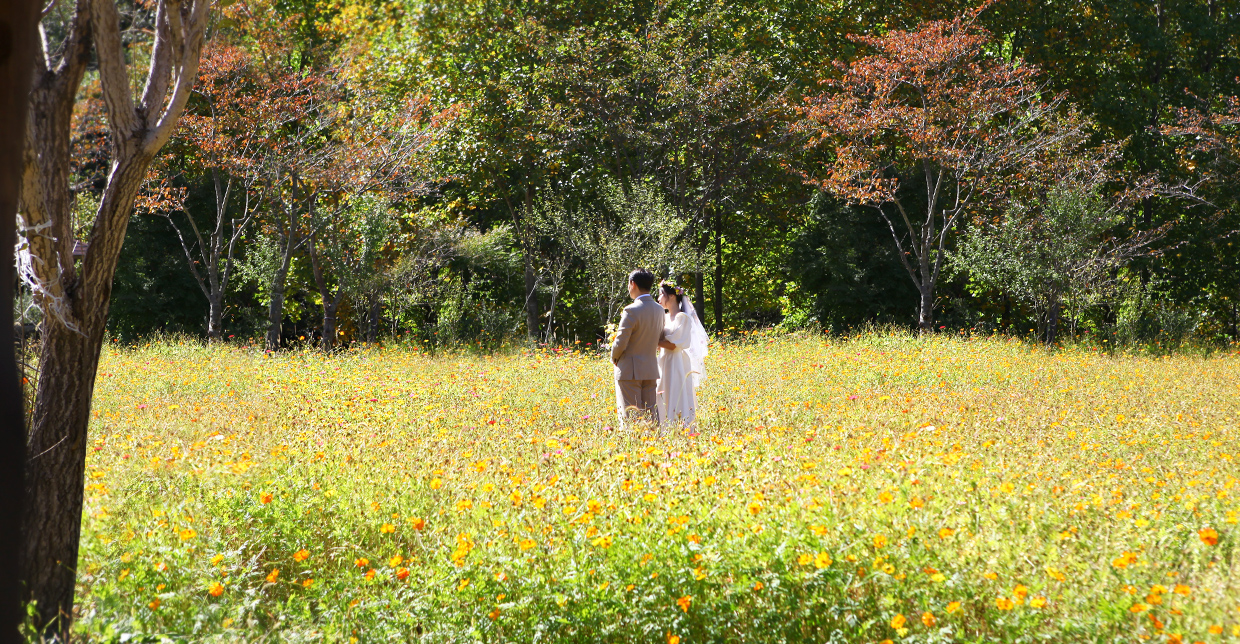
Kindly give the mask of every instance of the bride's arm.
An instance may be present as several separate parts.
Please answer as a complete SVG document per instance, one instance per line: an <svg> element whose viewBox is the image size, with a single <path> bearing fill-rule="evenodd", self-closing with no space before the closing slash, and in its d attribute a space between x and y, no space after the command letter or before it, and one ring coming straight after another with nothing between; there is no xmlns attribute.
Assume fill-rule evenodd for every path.
<svg viewBox="0 0 1240 644"><path fill-rule="evenodd" d="M659 346L670 351L681 349L687 344L688 340L687 327L683 324L679 324L665 329L662 337L659 342Z"/></svg>

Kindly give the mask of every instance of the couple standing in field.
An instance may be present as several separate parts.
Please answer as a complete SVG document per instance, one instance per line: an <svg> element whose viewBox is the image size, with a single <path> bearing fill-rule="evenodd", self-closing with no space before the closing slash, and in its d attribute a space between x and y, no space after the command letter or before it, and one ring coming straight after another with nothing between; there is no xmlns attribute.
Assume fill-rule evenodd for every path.
<svg viewBox="0 0 1240 644"><path fill-rule="evenodd" d="M627 285L629 294L635 300L623 310L617 334L611 344L610 355L615 368L617 410L622 427L632 415L651 417L656 424L689 427L696 419L696 389L703 379L708 340L706 332L685 290L667 281L659 285L657 299L651 294L655 279L652 273L640 269L630 273Z"/></svg>

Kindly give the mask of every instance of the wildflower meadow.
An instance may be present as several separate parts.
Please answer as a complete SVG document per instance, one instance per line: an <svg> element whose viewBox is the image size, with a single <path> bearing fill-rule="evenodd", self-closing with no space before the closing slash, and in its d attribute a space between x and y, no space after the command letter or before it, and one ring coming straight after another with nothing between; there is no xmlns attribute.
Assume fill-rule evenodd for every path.
<svg viewBox="0 0 1240 644"><path fill-rule="evenodd" d="M1084 346L1051 350L1016 340L872 333L847 339L755 333L713 345L698 427L675 430L616 427L611 367L604 356L588 348L437 353L399 345L326 353L307 349L271 354L249 347L170 341L104 348L91 420L76 629L91 640L133 641L736 642L1240 642L1240 504L1240 357L1234 349L1203 355L1126 355Z"/></svg>

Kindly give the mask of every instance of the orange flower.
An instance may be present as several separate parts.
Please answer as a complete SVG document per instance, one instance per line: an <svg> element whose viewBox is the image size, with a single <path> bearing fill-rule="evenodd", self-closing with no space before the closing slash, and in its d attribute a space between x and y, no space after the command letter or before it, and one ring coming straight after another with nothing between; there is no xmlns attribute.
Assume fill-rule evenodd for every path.
<svg viewBox="0 0 1240 644"><path fill-rule="evenodd" d="M891 502L894 498L890 492L884 491L879 494L878 499L880 503L886 504Z"/></svg>
<svg viewBox="0 0 1240 644"><path fill-rule="evenodd" d="M946 539L950 537L954 534L954 530L947 527L939 529L938 534L941 539Z"/></svg>
<svg viewBox="0 0 1240 644"><path fill-rule="evenodd" d="M488 618L493 621L497 620L500 615L500 608L496 608L488 614Z"/></svg>
<svg viewBox="0 0 1240 644"><path fill-rule="evenodd" d="M931 612L927 611L922 614L921 619L923 623L927 628L931 628L935 626L937 622L935 616Z"/></svg>
<svg viewBox="0 0 1240 644"><path fill-rule="evenodd" d="M310 555L309 551L305 549L301 549L294 553L293 557L294 561L299 562L305 561Z"/></svg>
<svg viewBox="0 0 1240 644"><path fill-rule="evenodd" d="M1012 610L1016 604L1012 600L1006 597L998 597L995 601L996 607L1000 610Z"/></svg>
<svg viewBox="0 0 1240 644"><path fill-rule="evenodd" d="M953 601L948 603L946 607L946 612L950 614L957 612L961 609L961 602L957 601Z"/></svg>
<svg viewBox="0 0 1240 644"><path fill-rule="evenodd" d="M764 585L761 581L757 581L754 586L753 589L755 591L761 591L764 587Z"/></svg>
<svg viewBox="0 0 1240 644"><path fill-rule="evenodd" d="M396 574L397 579L403 581L409 576L410 572L407 568L402 567L397 569Z"/></svg>
<svg viewBox="0 0 1240 644"><path fill-rule="evenodd" d="M692 597L687 595L679 598L676 603L685 613L687 613L691 604Z"/></svg>
<svg viewBox="0 0 1240 644"><path fill-rule="evenodd" d="M872 541L875 548L881 548L885 547L888 543L888 539L884 534L878 534L873 537Z"/></svg>
<svg viewBox="0 0 1240 644"><path fill-rule="evenodd" d="M158 609L162 601L158 598L153 599L147 606L152 610Z"/></svg>
<svg viewBox="0 0 1240 644"><path fill-rule="evenodd" d="M365 578L368 580L373 580L376 575L376 571L374 569L370 569L365 573Z"/></svg>
<svg viewBox="0 0 1240 644"><path fill-rule="evenodd" d="M314 581L314 579L310 578L306 578L302 583L303 587L305 588L309 588L313 585Z"/></svg>
<svg viewBox="0 0 1240 644"><path fill-rule="evenodd" d="M180 531L179 534L181 540L186 541L190 540L196 537L197 534L195 530L187 528Z"/></svg>
<svg viewBox="0 0 1240 644"><path fill-rule="evenodd" d="M390 534L395 532L395 526L389 523L385 523L380 527L380 532L384 534Z"/></svg>
<svg viewBox="0 0 1240 644"><path fill-rule="evenodd" d="M426 524L425 520L421 518L415 518L411 520L411 524L414 529L419 531L424 529Z"/></svg>
<svg viewBox="0 0 1240 644"><path fill-rule="evenodd" d="M1023 585L1018 585L1014 588L1013 593L1014 597L1020 600L1024 600L1027 596L1029 592L1027 587Z"/></svg>
<svg viewBox="0 0 1240 644"><path fill-rule="evenodd" d="M907 621L906 617L902 614L897 614L891 619L890 624L891 628L898 629L903 628Z"/></svg>
<svg viewBox="0 0 1240 644"><path fill-rule="evenodd" d="M1203 528L1198 534L1201 541L1207 545L1213 546L1218 544L1219 534L1214 528Z"/></svg>
<svg viewBox="0 0 1240 644"><path fill-rule="evenodd" d="M211 584L208 590L209 594L214 597L218 597L223 594L224 588L219 582L215 582Z"/></svg>
<svg viewBox="0 0 1240 644"><path fill-rule="evenodd" d="M266 580L269 583L276 583L279 573L279 568L275 568L267 575Z"/></svg>
<svg viewBox="0 0 1240 644"><path fill-rule="evenodd" d="M395 555L389 559L389 565L392 567L396 567L400 565L404 560L403 556L399 555Z"/></svg>
<svg viewBox="0 0 1240 644"><path fill-rule="evenodd" d="M271 503L273 499L273 494L266 492L260 493L259 501L263 504L267 504Z"/></svg>
<svg viewBox="0 0 1240 644"><path fill-rule="evenodd" d="M365 558L359 558L355 560L355 565L360 568L364 568L368 566L370 562Z"/></svg>
<svg viewBox="0 0 1240 644"><path fill-rule="evenodd" d="M1114 567L1122 569L1127 567L1132 564L1137 562L1138 558L1136 554L1132 552L1124 552L1121 556L1114 559L1111 562Z"/></svg>
<svg viewBox="0 0 1240 644"><path fill-rule="evenodd" d="M670 632L666 634L666 638L667 644L680 644L680 637L676 635L672 635Z"/></svg>

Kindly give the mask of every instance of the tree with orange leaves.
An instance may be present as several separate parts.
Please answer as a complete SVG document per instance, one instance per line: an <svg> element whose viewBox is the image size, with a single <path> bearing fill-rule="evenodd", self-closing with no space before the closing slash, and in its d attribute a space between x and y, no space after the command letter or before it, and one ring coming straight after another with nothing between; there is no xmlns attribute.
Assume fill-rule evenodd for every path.
<svg viewBox="0 0 1240 644"><path fill-rule="evenodd" d="M244 233L265 202L267 169L297 138L286 136L291 125L306 117L311 105L316 76L299 74L277 67L269 70L241 47L212 41L203 52L198 82L174 143L176 165L169 156L152 166L145 194L138 204L139 209L166 217L175 230L193 276L209 303L207 335L211 341L221 338L225 294L234 271L234 258ZM214 192L215 207L209 228L201 227L187 204L185 187L173 185L180 173L208 177ZM179 212L188 226L189 237L173 215ZM233 216L235 202L240 201L240 212Z"/></svg>
<svg viewBox="0 0 1240 644"><path fill-rule="evenodd" d="M990 35L973 23L977 13L952 20L927 22L915 31L894 31L882 36L850 36L852 40L875 51L850 64L835 63L840 75L820 81L826 91L806 98L796 130L808 136L807 148L827 148L829 160L820 168L800 170L806 181L857 205L872 207L889 227L901 262L919 291L917 322L923 333L933 328L936 286L948 252L949 235L969 213L983 210L1011 189L1032 178L1049 155L1077 149L1085 142L1085 123L1066 108L1062 95L1047 97L1037 69L986 54Z"/></svg>

